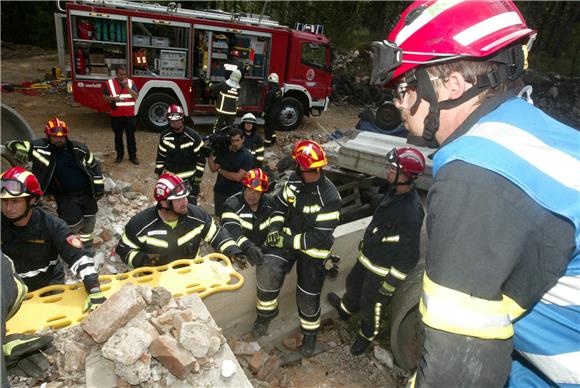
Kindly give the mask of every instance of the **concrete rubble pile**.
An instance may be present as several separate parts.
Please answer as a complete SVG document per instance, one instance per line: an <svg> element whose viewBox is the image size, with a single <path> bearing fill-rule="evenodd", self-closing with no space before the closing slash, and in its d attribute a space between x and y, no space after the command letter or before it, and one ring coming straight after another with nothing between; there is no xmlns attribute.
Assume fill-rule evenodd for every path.
<svg viewBox="0 0 580 388"><path fill-rule="evenodd" d="M216 386L247 387L251 386L217 325L199 297L193 294L174 299L166 289L159 287L153 288L128 284L112 296L100 307L89 315L78 325L56 331L44 330L43 334L50 333L54 338L54 350L47 355L53 366L46 387L50 388L79 386L106 388L136 385L143 387L175 387L182 386L197 387ZM36 386L40 381L23 378L12 378L13 388Z"/></svg>

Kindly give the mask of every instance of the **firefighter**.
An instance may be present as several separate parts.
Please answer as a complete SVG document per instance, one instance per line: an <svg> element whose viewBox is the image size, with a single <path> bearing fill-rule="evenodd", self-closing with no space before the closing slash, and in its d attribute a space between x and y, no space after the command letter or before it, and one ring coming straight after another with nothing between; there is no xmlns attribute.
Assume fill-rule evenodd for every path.
<svg viewBox="0 0 580 388"><path fill-rule="evenodd" d="M0 176L1 189L0 193L2 213L1 227L1 248L4 253L13 259L16 271L31 292L51 284L64 284L65 279L63 264L63 260L67 263L71 271L83 281L88 297L84 306L85 311L94 309L105 301L91 255L84 247L78 235L73 234L64 221L35 206L43 194L39 181L32 173L20 167L12 167Z"/></svg>
<svg viewBox="0 0 580 388"><path fill-rule="evenodd" d="M188 199L189 203L196 205L202 179L205 167L205 156L202 151L203 141L198 132L184 124L184 110L176 104L169 106L167 113L167 117L171 127L161 134L157 152L155 172L159 177L164 171L171 172L190 183L191 189Z"/></svg>
<svg viewBox="0 0 580 388"><path fill-rule="evenodd" d="M223 212L221 216L221 222L223 227L228 230L230 234L235 240L237 244L244 251L249 263L260 266L263 262L263 246L266 241L269 226L272 214L271 200L263 194L268 190L269 183L268 176L258 167L247 172L242 179L241 183L244 187L243 191L227 199L223 207Z"/></svg>
<svg viewBox="0 0 580 388"><path fill-rule="evenodd" d="M2 387L9 387L7 376L9 375L40 378L44 377L51 364L41 351L47 348L52 342L52 336L44 335L40 336L28 334L11 334L6 336L5 324L19 309L26 297L27 287L21 279L15 272L14 264L9 257L0 252L1 258L1 268L0 272L1 278L1 314L2 346L3 350L2 365L0 372L2 380Z"/></svg>
<svg viewBox="0 0 580 388"><path fill-rule="evenodd" d="M240 70L235 69L231 73L228 79L224 82L215 83L210 85L213 98L217 98L215 104L217 117L213 129L213 133L219 132L226 127L233 125L237 111L239 98L241 74Z"/></svg>
<svg viewBox="0 0 580 388"><path fill-rule="evenodd" d="M245 72L244 65L240 58L240 52L237 48L232 48L229 53L228 60L224 64L224 75L225 79L229 79L231 74L235 70L239 70L241 73L241 78L239 82L244 79Z"/></svg>
<svg viewBox="0 0 580 388"><path fill-rule="evenodd" d="M129 159L134 165L139 165L140 163L137 157L136 141L135 137L136 123L135 101L138 99L138 90L133 81L127 77L127 70L122 64L115 68L116 74L115 78L108 80L103 90L104 99L111 108L111 122L115 137L115 146L116 156L115 163L121 163L124 156L123 131L127 139L127 150L129 155Z"/></svg>
<svg viewBox="0 0 580 388"><path fill-rule="evenodd" d="M263 166L264 158L264 140L257 131L257 121L255 116L251 113L247 113L241 117L241 121L240 128L244 131L245 137L244 145L251 153L253 157L254 161L253 168L260 168Z"/></svg>
<svg viewBox="0 0 580 388"><path fill-rule="evenodd" d="M292 156L297 165L296 172L292 174L279 193L272 201L273 209L270 230L266 240L272 250L264 255L264 264L257 267L257 318L253 325L252 334L256 337L262 337L266 332L270 322L278 313L278 296L286 275L297 262L297 302L300 319L300 324L304 337L300 352L306 357L312 356L315 350L316 338L320 325L320 295L324 281L325 267L325 260L329 258L334 239L333 232L339 222L340 196L334 185L321 170L327 163L325 152L318 143L308 140L295 143Z"/></svg>
<svg viewBox="0 0 580 388"><path fill-rule="evenodd" d="M261 114L265 121L264 125L265 137L265 146L270 147L275 144L277 140L276 133L276 129L279 125L279 118L282 99L282 91L279 86L279 76L275 73L271 73L268 77L268 89L264 106L264 110Z"/></svg>
<svg viewBox="0 0 580 388"><path fill-rule="evenodd" d="M184 181L175 174L165 172L159 178L154 189L154 198L157 204L144 210L133 217L127 224L121 239L116 248L116 252L131 269L146 266L157 266L166 264L178 259L199 257L200 251L200 245L202 238L215 249L234 260L244 262L245 258L241 250L232 239L227 231L217 226L209 215L201 208L191 204L187 200L190 190L188 181Z"/></svg>
<svg viewBox="0 0 580 388"><path fill-rule="evenodd" d="M357 338L351 348L351 354L356 355L362 354L378 334L383 310L397 287L405 278L407 274L416 264L419 258L420 236L424 213L414 182L425 170L425 160L421 152L413 148L404 147L398 149L394 148L387 155L387 180L389 187L374 212L372 220L366 229L359 253L357 262L347 277L346 286L346 293L341 299L336 293L329 293L327 297L330 304L337 309L342 319L348 319L354 312L361 311L361 325ZM385 291L379 295L379 290Z"/></svg>
<svg viewBox="0 0 580 388"><path fill-rule="evenodd" d="M527 54L536 32L528 27L516 5L510 1L461 2L417 1L408 6L386 40L373 44L380 73L373 74L373 79L397 84L397 105L410 132L439 148L433 158L433 181L427 201L428 245L421 303L422 331L417 371L410 384L418 387L431 386L555 386L580 383L578 356L580 352L578 294L580 287L580 169L578 149L580 132L553 119L531 104L531 99L523 93L521 77L527 67Z"/></svg>
<svg viewBox="0 0 580 388"><path fill-rule="evenodd" d="M86 145L69 139L69 128L66 122L57 118L53 118L46 123L44 130L46 138L29 141L15 140L9 141L6 145L22 163L32 160L32 173L39 179L42 192L54 195L57 205L57 214L66 222L73 233L79 234L86 249L93 251L94 231L98 209L97 201L104 195L104 182L100 165Z"/></svg>

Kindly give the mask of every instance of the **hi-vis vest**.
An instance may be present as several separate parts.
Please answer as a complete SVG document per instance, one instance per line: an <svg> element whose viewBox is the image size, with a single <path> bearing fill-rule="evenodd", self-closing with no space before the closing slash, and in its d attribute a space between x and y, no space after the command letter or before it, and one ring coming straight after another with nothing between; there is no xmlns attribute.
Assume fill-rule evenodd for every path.
<svg viewBox="0 0 580 388"><path fill-rule="evenodd" d="M216 112L226 115L236 115L237 111L238 101L238 89L233 87L229 87L226 83L226 87L222 88L219 93L216 103Z"/></svg>
<svg viewBox="0 0 580 388"><path fill-rule="evenodd" d="M546 376L559 385L580 384L580 180L580 132L557 121L519 98L512 98L483 118L467 133L444 147L435 154L433 172L434 177L442 166L454 160L461 160L494 172L511 181L542 207L571 221L575 227L575 238L576 248L564 274L553 288L548 291L530 312L514 323L514 347Z"/></svg>
<svg viewBox="0 0 580 388"><path fill-rule="evenodd" d="M124 90L116 79L111 79L107 81L107 85L109 92L110 96L117 97L117 96L121 98L122 101L116 102L116 109L111 110L110 115L116 117L128 117L135 116L135 101L131 95L128 91ZM133 82L131 79L127 79L127 84L130 89L133 87Z"/></svg>

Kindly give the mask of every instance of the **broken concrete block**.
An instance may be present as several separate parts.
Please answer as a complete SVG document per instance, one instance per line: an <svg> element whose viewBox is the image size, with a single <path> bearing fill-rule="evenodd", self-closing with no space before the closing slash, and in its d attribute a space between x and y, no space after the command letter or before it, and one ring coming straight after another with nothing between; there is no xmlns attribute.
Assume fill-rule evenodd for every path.
<svg viewBox="0 0 580 388"><path fill-rule="evenodd" d="M138 290L143 298L146 304L149 305L152 303L152 291L151 287L145 286L137 286L138 288Z"/></svg>
<svg viewBox="0 0 580 388"><path fill-rule="evenodd" d="M151 356L145 352L135 363L129 365L117 364L115 366L115 374L126 382L131 385L137 385L149 381L151 377Z"/></svg>
<svg viewBox="0 0 580 388"><path fill-rule="evenodd" d="M229 378L234 375L237 369L237 367L235 363L231 360L224 360L222 363L221 371L221 375L225 378Z"/></svg>
<svg viewBox="0 0 580 388"><path fill-rule="evenodd" d="M178 339L185 349L186 349L192 353L194 357L205 357L207 354L209 349L211 336L209 328L205 324L194 322L185 322L181 325L181 329L178 334Z"/></svg>
<svg viewBox="0 0 580 388"><path fill-rule="evenodd" d="M103 356L112 361L126 365L132 364L138 360L145 352L148 348L152 341L152 339L150 335L141 329L136 327L122 327L106 341L102 348L102 352Z"/></svg>
<svg viewBox="0 0 580 388"><path fill-rule="evenodd" d="M123 203L118 203L116 204L115 204L112 210L113 214L116 215L121 215L125 212L126 208Z"/></svg>
<svg viewBox="0 0 580 388"><path fill-rule="evenodd" d="M293 351L297 351L301 344L302 344L303 336L301 333L296 333L288 337L283 340L283 345L289 350Z"/></svg>
<svg viewBox="0 0 580 388"><path fill-rule="evenodd" d="M249 361L249 368L252 372L252 373L256 374L264 364L265 361L267 356L268 355L263 352L259 351L259 352L254 353L251 357Z"/></svg>
<svg viewBox="0 0 580 388"><path fill-rule="evenodd" d="M256 376L257 379L267 382L271 382L275 377L281 365L281 360L275 355L271 355L266 361L262 367L258 372Z"/></svg>
<svg viewBox="0 0 580 388"><path fill-rule="evenodd" d="M375 345L373 350L374 356L379 362L388 368L391 369L393 368L393 357L390 352L381 347L377 345Z"/></svg>
<svg viewBox="0 0 580 388"><path fill-rule="evenodd" d="M173 327L173 320L175 313L176 315L176 310L170 310L162 314L157 317L152 318L150 322L161 334L168 334Z"/></svg>
<svg viewBox="0 0 580 388"><path fill-rule="evenodd" d="M193 320L193 314L190 310L186 310L184 311L180 311L178 312L174 315L172 325L178 333L181 329L182 324L188 322L192 322Z"/></svg>
<svg viewBox="0 0 580 388"><path fill-rule="evenodd" d="M67 373L80 371L85 369L85 365L86 351L82 346L75 342L68 342L65 344L64 363L64 369Z"/></svg>
<svg viewBox="0 0 580 388"><path fill-rule="evenodd" d="M172 298L172 296L170 292L166 289L162 287L156 287L152 288L152 299L151 304L159 307L163 307L167 305Z"/></svg>
<svg viewBox="0 0 580 388"><path fill-rule="evenodd" d="M96 343L103 343L113 335L119 328L124 326L141 311L144 309L145 305L143 299L137 290L137 287L131 284L127 284L114 294L97 309L92 312L81 322L81 326L93 339Z"/></svg>
<svg viewBox="0 0 580 388"><path fill-rule="evenodd" d="M160 336L151 344L150 349L151 354L165 366L169 371L180 379L184 379L188 373L190 373L196 362L192 355L177 342L174 338L166 334Z"/></svg>
<svg viewBox="0 0 580 388"><path fill-rule="evenodd" d="M230 343L230 347L233 353L237 356L251 356L257 351L255 347L249 343L239 340L235 340Z"/></svg>
<svg viewBox="0 0 580 388"><path fill-rule="evenodd" d="M214 355L218 352L221 345L221 339L218 337L213 336L210 338L210 342L207 354L208 358Z"/></svg>
<svg viewBox="0 0 580 388"><path fill-rule="evenodd" d="M113 232L110 230L105 228L102 231L99 235L100 238L105 242L111 241L114 237Z"/></svg>
<svg viewBox="0 0 580 388"><path fill-rule="evenodd" d="M115 388L117 385L117 377L114 372L114 363L104 358L99 351L96 349L87 355L85 365L86 387L89 388Z"/></svg>

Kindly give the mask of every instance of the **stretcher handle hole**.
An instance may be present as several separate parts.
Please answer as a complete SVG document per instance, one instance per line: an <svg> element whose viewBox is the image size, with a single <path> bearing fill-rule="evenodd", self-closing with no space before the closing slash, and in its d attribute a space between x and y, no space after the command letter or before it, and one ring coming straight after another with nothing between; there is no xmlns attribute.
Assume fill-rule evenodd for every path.
<svg viewBox="0 0 580 388"><path fill-rule="evenodd" d="M68 321L64 321L54 324L48 326L54 329L59 329L70 326L71 325L71 321L67 320Z"/></svg>
<svg viewBox="0 0 580 388"><path fill-rule="evenodd" d="M129 275L125 273L117 275L115 277L116 280L120 281L128 279Z"/></svg>
<svg viewBox="0 0 580 388"><path fill-rule="evenodd" d="M193 270L190 268L183 268L185 269L181 269L176 272L179 274L185 274L190 272Z"/></svg>
<svg viewBox="0 0 580 388"><path fill-rule="evenodd" d="M39 295L40 298L45 298L51 296L60 294L64 293L64 289L60 288L50 288L40 294Z"/></svg>
<svg viewBox="0 0 580 388"><path fill-rule="evenodd" d="M63 319L67 318L66 317L66 315L60 315L58 316L57 316L47 319L47 321L45 322L49 323L53 322Z"/></svg>

